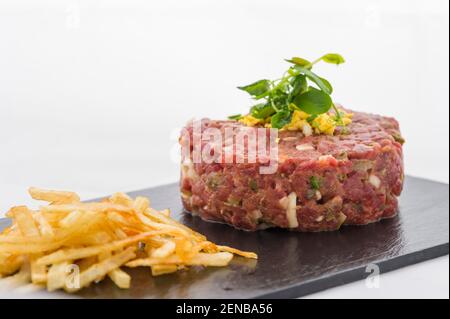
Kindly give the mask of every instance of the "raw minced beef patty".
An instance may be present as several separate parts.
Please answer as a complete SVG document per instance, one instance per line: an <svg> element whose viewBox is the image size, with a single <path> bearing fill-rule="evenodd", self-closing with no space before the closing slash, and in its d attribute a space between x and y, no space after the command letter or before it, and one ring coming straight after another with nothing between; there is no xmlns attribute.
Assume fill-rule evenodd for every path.
<svg viewBox="0 0 450 319"><path fill-rule="evenodd" d="M298 231L326 231L337 230L343 225L363 225L395 216L398 211L397 197L401 194L404 178L402 147L403 140L400 134L398 122L394 119L370 114L354 112L353 123L349 125L347 133L338 129L334 136L316 135L306 137L300 132L280 131L278 144L279 152L278 170L275 174L260 175L259 164L236 164L207 163L193 164L191 155L183 158L181 184L182 201L187 211L206 220L227 223L237 228L252 231L269 227L287 228ZM220 121L202 120L201 131L213 127L223 131L227 128L232 128L235 132L247 128L235 121ZM191 147L194 132L192 123L185 128L180 141L183 148Z"/></svg>

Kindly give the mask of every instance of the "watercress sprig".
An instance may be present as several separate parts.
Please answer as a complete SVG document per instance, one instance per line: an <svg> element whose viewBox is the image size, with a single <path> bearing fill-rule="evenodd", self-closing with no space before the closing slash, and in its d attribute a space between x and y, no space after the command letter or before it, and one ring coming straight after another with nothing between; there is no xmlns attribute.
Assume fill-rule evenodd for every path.
<svg viewBox="0 0 450 319"><path fill-rule="evenodd" d="M320 114L327 113L332 107L335 112L336 124L343 125L342 116L334 104L331 95L333 92L333 88L329 81L324 78L319 76L312 71L314 65L322 61L328 63L339 65L345 62L344 58L340 55L336 53L328 53L311 62L301 57L294 57L286 61L291 64L290 68L286 71L282 78L275 80L263 79L248 85L237 88L248 93L258 103L250 108L250 115L258 119L270 119L271 127L280 129L291 122L294 110L301 110L311 115L311 121ZM239 119L241 115L235 115L229 119Z"/></svg>

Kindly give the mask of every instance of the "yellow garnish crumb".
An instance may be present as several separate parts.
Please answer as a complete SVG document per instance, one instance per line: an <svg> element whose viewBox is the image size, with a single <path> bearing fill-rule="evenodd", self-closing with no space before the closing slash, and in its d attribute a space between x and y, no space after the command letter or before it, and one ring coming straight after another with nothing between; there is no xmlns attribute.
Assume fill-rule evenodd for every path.
<svg viewBox="0 0 450 319"><path fill-rule="evenodd" d="M322 133L328 135L333 135L336 127L336 121L328 114L321 114L316 117L312 122L312 126L317 134L321 134Z"/></svg>
<svg viewBox="0 0 450 319"><path fill-rule="evenodd" d="M343 123L346 126L352 123L353 113L343 113L342 117Z"/></svg>
<svg viewBox="0 0 450 319"><path fill-rule="evenodd" d="M290 123L283 128L290 131L293 131L302 130L305 124L307 124L307 120L310 115L302 111L297 110L293 112L291 123Z"/></svg>
<svg viewBox="0 0 450 319"><path fill-rule="evenodd" d="M238 121L248 126L252 127L266 123L265 122L265 121L261 119L258 119L250 115L247 115L243 117Z"/></svg>

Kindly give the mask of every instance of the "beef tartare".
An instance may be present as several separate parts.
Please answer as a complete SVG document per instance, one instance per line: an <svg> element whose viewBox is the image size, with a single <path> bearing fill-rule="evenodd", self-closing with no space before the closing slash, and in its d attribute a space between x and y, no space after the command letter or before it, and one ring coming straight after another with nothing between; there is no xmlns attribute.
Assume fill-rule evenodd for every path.
<svg viewBox="0 0 450 319"><path fill-rule="evenodd" d="M270 174L260 174L260 163L227 163L215 161L211 163L195 162L191 151L194 132L192 123L186 127L180 140L184 155L182 161L181 192L184 206L187 211L206 220L227 223L237 228L251 231L273 227L278 227L307 232L338 230L342 225L363 225L395 216L398 211L398 197L401 193L404 179L402 147L403 140L400 135L399 124L395 119L376 115L354 112L352 123L344 128L339 127L332 135L309 135L301 131L280 130L277 142L278 152L276 173ZM201 120L201 132L212 127L224 131L227 127L236 132L248 126L237 121L221 121ZM202 143L201 148L207 147Z"/></svg>

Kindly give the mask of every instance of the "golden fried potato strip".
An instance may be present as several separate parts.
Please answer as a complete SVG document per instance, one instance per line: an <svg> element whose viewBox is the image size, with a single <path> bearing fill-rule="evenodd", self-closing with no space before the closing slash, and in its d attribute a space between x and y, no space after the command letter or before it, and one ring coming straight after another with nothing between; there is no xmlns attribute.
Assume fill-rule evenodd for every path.
<svg viewBox="0 0 450 319"><path fill-rule="evenodd" d="M233 254L226 252L221 252L219 253L210 254L204 253L199 253L190 259L184 260L177 256L173 255L167 258L163 259L152 258L140 259L132 261L126 264L126 266L132 268L145 266L164 265L176 265L199 266L220 267L224 267L228 265L231 261L233 257Z"/></svg>
<svg viewBox="0 0 450 319"><path fill-rule="evenodd" d="M90 267L86 270L80 274L79 283L74 286L76 287L66 287L66 291L71 292L76 292L82 288L86 287L96 280L105 276L110 272L117 269L128 261L135 257L135 247L130 247L125 250Z"/></svg>
<svg viewBox="0 0 450 319"><path fill-rule="evenodd" d="M175 273L192 266L223 267L229 265L235 255L253 259L257 258L256 254L242 251L226 246L218 246L207 240L205 236L170 218L170 210L158 211L151 207L149 199L139 196L134 199L123 193L117 193L106 199L97 202L81 203L78 194L71 192L46 190L30 187L29 192L33 199L50 203L34 211L25 206L12 207L6 215L12 219L12 226L5 229L0 235L0 277L11 276L21 281L46 286L49 291L62 289L71 293L109 277L119 289L129 289L131 285L131 276L124 271L123 267L150 267L152 276L158 276Z"/></svg>
<svg viewBox="0 0 450 319"><path fill-rule="evenodd" d="M46 190L38 188L32 187L28 190L32 198L36 200L45 201L54 204L67 204L76 203L80 202L80 197L76 193L72 192L60 191Z"/></svg>
<svg viewBox="0 0 450 319"><path fill-rule="evenodd" d="M120 288L123 289L129 289L131 285L131 277L125 272L119 268L117 268L108 273L109 278Z"/></svg>

